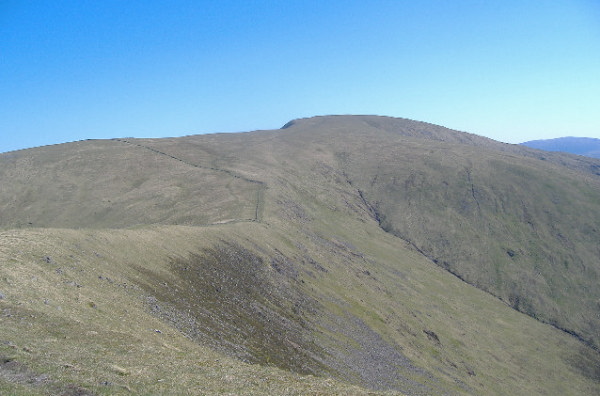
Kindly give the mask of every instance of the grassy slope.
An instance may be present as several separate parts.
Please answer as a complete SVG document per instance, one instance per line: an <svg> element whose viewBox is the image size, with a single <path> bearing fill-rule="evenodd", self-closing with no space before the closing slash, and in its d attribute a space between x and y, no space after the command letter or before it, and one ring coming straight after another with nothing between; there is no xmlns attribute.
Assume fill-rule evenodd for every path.
<svg viewBox="0 0 600 396"><path fill-rule="evenodd" d="M328 162L341 179L363 194L367 204L378 216L383 228L406 240L432 260L470 283L499 297L520 311L574 333L598 348L600 323L600 289L596 286L600 280L600 180L595 171L600 165L599 161L556 156L549 159L534 158L538 153L511 146L425 124L405 125L394 119L366 117L342 117L343 124L335 118L303 120L291 126L293 139L304 140L305 153L326 148L336 155L337 161ZM315 131L321 140L311 145ZM411 131L418 127L423 128L416 134ZM430 136L426 140L417 136Z"/></svg>
<svg viewBox="0 0 600 396"><path fill-rule="evenodd" d="M222 337L206 328L205 339L189 338L151 312L154 304L166 305L159 292L166 281L172 288L187 284L173 275L170 259L216 246L225 238L248 247L285 242L286 235L278 235L262 225L218 225L218 230L169 227L123 231L71 231L54 229L4 232L2 263L2 354L27 365L33 372L47 374L60 385L73 384L103 395L129 389L140 394L197 391L211 393L307 393L311 390L327 393L360 393L335 382L309 377L301 377L273 367L287 365L291 357L282 355L267 342L260 351L249 348L251 358L264 366L248 365L221 354L236 355L240 348L217 345L217 352L205 346L217 344ZM350 381L368 367L352 359L374 330L384 341L373 343L362 359L386 357L385 348L392 344L408 361L397 360L396 386L410 393L421 391L428 393L505 394L593 394L594 356L573 338L514 311L492 297L465 284L409 250L398 248L396 239L374 229L368 232L341 232L333 239L300 239L312 253L312 259L324 267L317 275L313 265L306 269L294 248L264 249L264 259L283 253L300 273L291 288L302 291L317 303L314 310L300 314L309 325L292 344L297 356L327 350L316 359L305 358L305 365L321 375L331 374ZM287 278L264 260L264 269L274 286ZM230 319L241 330L249 318L230 310ZM228 304L212 307L204 301L200 304L217 317ZM233 288L246 275L238 273L238 278L230 278L221 286ZM292 307L277 310L282 315L293 315ZM361 320L370 330L354 325ZM323 362L338 370L326 371ZM344 251L355 259L344 259ZM237 345L248 346L252 339ZM276 305L277 296L268 299Z"/></svg>
<svg viewBox="0 0 600 396"><path fill-rule="evenodd" d="M234 219L253 219L255 215L255 196L258 188L255 184L214 169L184 163L167 155L151 151L120 141L88 141L37 148L33 152L21 151L3 154L0 178L4 181L11 181L10 187L0 190L0 216L3 226L66 227L123 227L138 224L166 224L199 225Z"/></svg>
<svg viewBox="0 0 600 396"><path fill-rule="evenodd" d="M598 391L598 354L572 337L517 312L495 298L468 285L438 267L406 242L383 231L357 188L360 178L339 149L347 141L332 133L311 135L293 133L294 125L286 131L123 142L86 142L76 149L96 151L80 168L108 166L104 160L108 155L123 175L136 175L115 158L154 159L195 171L219 173L225 177L178 183L185 191L222 191L223 178L244 187L229 191L232 196L224 216L217 201L198 199L193 207L209 205L202 224L238 219L242 222L199 227L156 225L124 230L9 229L2 233L0 287L2 312L0 353L28 366L33 373L48 373L54 381L41 387L66 389L69 382L101 394L131 390L136 393L187 392L228 393L362 393L338 382L293 374L289 371L326 376L376 389L396 388L410 394L592 394ZM144 223L138 212L129 212L122 195L139 192L140 185L126 179L109 195L126 207L110 226ZM64 226L78 223L76 205L88 202L80 198L59 221L39 209L33 223ZM164 171L173 176L170 164L141 173L149 187ZM35 388L15 380L5 381L0 368L0 386L28 393ZM3 161L32 161L43 150L18 152ZM146 206L155 223L176 223L178 208L158 217ZM74 177L66 163L56 159L53 166L66 181ZM150 189L139 205L161 198L162 189ZM19 207L4 224L14 227L25 212ZM52 190L40 175L36 182L46 191ZM200 210L189 216L191 222L204 212ZM50 206L56 213L66 206ZM30 202L29 210L41 203Z"/></svg>
<svg viewBox="0 0 600 396"><path fill-rule="evenodd" d="M159 278L147 279L147 271L169 271L169 257L182 254L198 245L198 238L206 245L215 239L200 229L155 228L135 231L76 231L52 229L2 232L1 289L0 353L4 361L11 360L27 367L29 374L25 379L9 367L0 368L0 394L19 394L74 394L85 389L96 394L308 394L363 394L361 390L326 379L298 375L269 366L250 365L226 356L189 339L183 334L151 313L149 301L151 294L140 285L149 284L160 288Z"/></svg>

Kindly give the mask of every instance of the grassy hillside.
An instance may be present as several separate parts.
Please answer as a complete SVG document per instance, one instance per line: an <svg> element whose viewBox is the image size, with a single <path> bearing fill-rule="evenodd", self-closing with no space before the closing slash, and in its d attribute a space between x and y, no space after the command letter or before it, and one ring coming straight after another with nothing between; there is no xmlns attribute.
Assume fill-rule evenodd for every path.
<svg viewBox="0 0 600 396"><path fill-rule="evenodd" d="M208 245L216 239L199 229L154 228L134 231L79 231L48 229L3 232L0 236L2 242L1 259L0 342L0 394L53 394L75 395L86 394L269 394L367 394L363 390L324 378L304 376L276 368L273 364L251 365L227 356L183 332L156 312L159 303L166 310L168 304L155 298L168 278L176 285L177 278L169 264L174 257L185 254L196 246ZM214 340L222 339L220 335L207 329ZM226 314L218 308L214 314ZM197 295L188 300L193 303Z"/></svg>
<svg viewBox="0 0 600 396"><path fill-rule="evenodd" d="M304 393L358 394L364 391L324 379L329 376L376 389L397 388L409 394L495 394L518 393L593 394L598 357L574 339L513 310L492 297L465 284L410 251L396 247L394 239L384 233L348 238L345 232L332 239L299 239L311 253L309 257L292 247L275 250L263 246L277 243L284 247L287 236L271 233L265 225L222 225L217 230L173 227L117 231L24 230L3 232L1 351L4 359L24 365L40 384L18 380L12 371L3 370L3 388L23 391L80 388L97 394L174 392L239 393ZM216 276L211 257L218 248L246 270L228 272L229 260L221 260ZM183 263L203 276L181 276L176 269ZM248 271L248 257L256 266L253 273ZM186 257L198 258L197 268ZM319 376L300 377L292 372ZM247 287L249 277L257 287Z"/></svg>
<svg viewBox="0 0 600 396"><path fill-rule="evenodd" d="M532 316L577 334L596 347L600 346L600 290L597 286L600 280L600 177L545 161L494 149L490 147L438 142L427 139L399 136L372 135L367 140L361 131L347 129L331 137L335 142L338 165L333 165L347 182L360 192L368 207L384 229L405 240L430 259L468 282L499 297L515 308Z"/></svg>
<svg viewBox="0 0 600 396"><path fill-rule="evenodd" d="M0 178L6 187L0 190L0 220L3 226L66 227L70 228L89 227L128 227L139 224L167 224L200 225L236 220L254 220L256 215L256 193L261 189L261 185L201 163L187 163L160 152L153 151L128 143L124 140L105 141L87 141L39 148L32 151L18 151L2 155Z"/></svg>
<svg viewBox="0 0 600 396"><path fill-rule="evenodd" d="M0 304L0 393L37 394L359 394L394 391L404 394L559 394L586 395L600 392L600 355L590 345L597 341L597 287L597 219L599 195L595 164L569 158L537 159L535 151L507 145L417 122L375 117L328 117L294 121L283 130L164 139L132 139L81 142L1 154ZM579 334L586 343L556 327ZM547 257L569 261L553 265ZM558 233L571 243L556 241ZM578 202L565 208L560 202Z"/></svg>

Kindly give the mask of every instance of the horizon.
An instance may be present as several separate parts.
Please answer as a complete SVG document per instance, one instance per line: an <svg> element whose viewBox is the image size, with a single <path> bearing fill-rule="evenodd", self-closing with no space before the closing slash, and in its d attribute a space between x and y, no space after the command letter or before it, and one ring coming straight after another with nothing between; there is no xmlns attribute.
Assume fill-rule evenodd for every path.
<svg viewBox="0 0 600 396"><path fill-rule="evenodd" d="M0 153L79 140L124 137L173 137L199 134L278 129L290 120L326 114L374 114L426 122L512 144L570 136L599 138L600 77L600 5L591 0L557 1L540 8L538 4L513 0L496 4L462 0L450 3L432 0L412 4L388 1L352 5L338 0L321 3L290 1L283 4L260 0L251 4L239 1L207 2L176 1L167 4L159 1L122 3L112 0L96 4L78 2L31 4L11 1L0 4L0 54Z"/></svg>
<svg viewBox="0 0 600 396"><path fill-rule="evenodd" d="M268 129L256 129L244 131L230 131L197 133L168 136L121 136L94 138L86 138L61 142L56 142L35 146L19 148L12 150L4 151L0 151L0 154L8 153L49 146L73 143L77 142L97 140L107 140L131 138L134 139L173 139L198 135L234 134L240 134L249 133L257 131L269 131L281 130L289 122L302 119L307 119L321 117L350 116L365 116L388 117L401 119L405 117L394 117L385 115L365 114L360 115L356 114L330 114L326 115L318 115L291 119L286 123L278 128ZM530 143L545 142L564 139L578 139L595 140L600 141L600 138L589 137L585 136L563 136L559 137L546 139L538 139L514 143L504 142L495 140L499 142L508 144L523 145ZM461 133L469 133L471 132L454 130ZM426 121L414 120L410 120L413 121L428 123ZM444 127L443 125L437 125ZM477 135L484 137L483 135ZM447 128L453 130L452 128Z"/></svg>

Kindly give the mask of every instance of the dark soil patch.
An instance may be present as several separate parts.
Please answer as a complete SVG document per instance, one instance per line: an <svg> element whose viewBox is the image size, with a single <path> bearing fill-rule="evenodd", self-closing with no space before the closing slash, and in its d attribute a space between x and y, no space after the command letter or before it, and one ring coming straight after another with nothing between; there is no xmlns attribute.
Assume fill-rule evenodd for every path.
<svg viewBox="0 0 600 396"><path fill-rule="evenodd" d="M173 259L171 265L176 279L161 279L158 275L145 271L149 278L148 284L142 286L152 295L146 298L152 312L201 344L207 345L246 362L272 365L299 373L319 375L328 370L313 357L322 353L308 334L305 316L315 310L316 302L299 292L294 286L297 275L294 262L280 254L266 261L261 257L234 243L223 242L212 248L202 249L199 253Z"/></svg>

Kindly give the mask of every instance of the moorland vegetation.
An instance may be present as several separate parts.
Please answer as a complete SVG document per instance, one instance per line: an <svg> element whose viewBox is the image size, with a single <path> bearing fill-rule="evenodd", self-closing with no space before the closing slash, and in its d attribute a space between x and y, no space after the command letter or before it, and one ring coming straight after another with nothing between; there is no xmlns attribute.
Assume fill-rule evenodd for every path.
<svg viewBox="0 0 600 396"><path fill-rule="evenodd" d="M506 144L422 122L377 116L329 116L295 120L278 130L151 139L88 140L0 154L0 393L17 395L188 394L404 394L491 395L520 394L588 395L600 393L600 160Z"/></svg>

